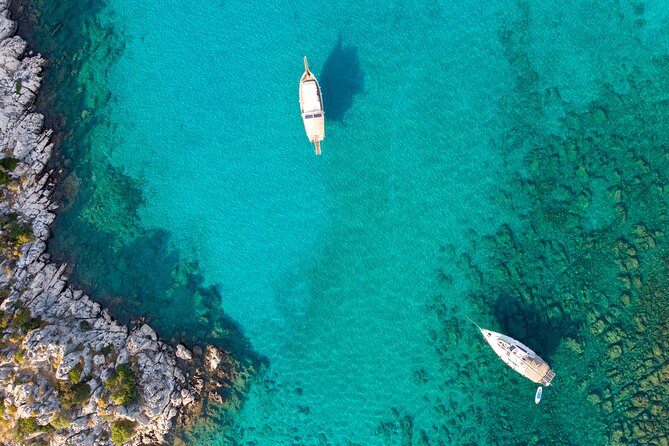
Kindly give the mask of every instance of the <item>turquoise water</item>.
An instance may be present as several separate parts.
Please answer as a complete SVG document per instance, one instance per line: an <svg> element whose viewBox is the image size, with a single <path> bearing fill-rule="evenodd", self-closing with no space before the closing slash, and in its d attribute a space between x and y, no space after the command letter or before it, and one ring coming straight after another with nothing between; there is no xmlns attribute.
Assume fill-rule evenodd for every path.
<svg viewBox="0 0 669 446"><path fill-rule="evenodd" d="M479 220L480 229L493 229L494 204L490 200L502 160L486 140L480 142L481 117L489 140L499 136L502 128L494 106L484 97L499 98L508 88L508 70L497 35L477 39L483 53L472 55L459 33L448 29L461 20L495 29L494 12L455 15L442 24L428 14L402 10L367 13L371 5L342 4L325 11L318 5L284 3L258 13L258 6L206 4L188 8L188 19L146 28L146 22L184 16L183 5L111 5L124 34L130 35L124 54L108 76L115 104L110 107L117 127L111 136L108 155L112 165L141 180L146 202L138 213L143 226L168 229L179 252L193 255L208 283L219 287L224 310L239 323L257 351L267 357L282 386L278 398L293 402L295 389L300 388L299 405L309 408L309 418L301 422L291 414L277 414L274 442L297 436L306 441L324 429L329 438L367 443L376 425L397 405L419 410L429 409L412 375L419 369L433 374L438 360L427 333L431 321L424 310L434 291L433 267L440 243L463 240L469 217ZM338 106L351 108L334 113L343 120L329 124L323 158L314 157L302 130L295 94L304 52L323 82L325 101L350 91L331 91L330 84L362 91ZM260 395L261 403L249 400L250 427L276 410ZM440 27L423 53L410 55L403 48L419 48L426 43L422 29ZM389 38L387 29L404 16L401 33ZM317 19L330 25L317 33L304 24ZM296 423L298 433L283 432L278 423ZM477 68L489 62L491 53L496 60L484 72ZM471 84L483 97L472 97ZM445 69L453 76L435 75ZM318 68L329 64L331 73Z"/></svg>
<svg viewBox="0 0 669 446"><path fill-rule="evenodd" d="M200 444L557 444L652 443L666 433L667 389L650 391L666 374L665 337L645 335L667 331L662 259L666 258L666 111L669 7L660 2L548 2L539 7L521 2L336 2L332 3L205 1L194 4L109 0L105 3L78 1L76 7L90 14L72 17L69 8L46 4L35 7L30 23L41 27L32 38L43 51L59 54L44 83L58 93L48 96L62 143L59 161L65 168L58 195L63 204L50 247L57 259L72 262L71 279L108 305L120 320L144 314L166 338L188 342L217 341L241 355L261 355L269 366L251 386L240 412L221 412L186 438ZM534 385L515 375L493 356L464 315L523 340L550 362L559 374L540 406L533 405ZM296 91L305 54L322 84L327 122L322 157L315 157L301 124Z"/></svg>

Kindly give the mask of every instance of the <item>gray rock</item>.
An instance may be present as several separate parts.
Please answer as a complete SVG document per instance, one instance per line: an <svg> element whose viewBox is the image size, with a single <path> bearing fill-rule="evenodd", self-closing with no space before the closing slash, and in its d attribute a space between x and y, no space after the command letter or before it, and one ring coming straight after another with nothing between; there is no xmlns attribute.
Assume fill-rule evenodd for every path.
<svg viewBox="0 0 669 446"><path fill-rule="evenodd" d="M41 324L26 335L20 343L11 344L11 333L4 333L10 359L19 349L24 350L21 366L12 360L0 362L0 396L6 404L17 406L16 416L26 417L35 416L39 424L46 425L59 409L60 403L55 380L69 381L69 372L82 361L83 365L81 377L90 376L91 398L79 409L73 409L73 421L69 427L53 433L50 443L54 445L109 445L110 421L114 416L130 418L139 422L132 444L162 442L179 408L193 403L193 394L189 389L183 373L176 365L176 357L192 359L192 355L184 346L176 351L161 341L151 327L145 324L132 331L114 321L109 312L80 291L69 287L65 273L66 265L53 264L46 250L56 205L50 201L52 180L44 170L52 154L51 130L43 131L44 116L32 112L31 107L41 83L41 72L45 61L40 55L25 57L26 43L15 35L16 25L9 17L7 0L0 0L0 146L12 149L12 155L20 160L16 170L22 179L15 189L5 191L9 199L0 203L0 214L17 213L21 221L31 224L35 240L20 247L22 254L14 266L5 261L0 269L0 284L10 292L0 305L2 311L14 311L15 304L20 301ZM132 357L136 362L140 403L130 407L99 404L105 393L103 384L112 374L116 365L129 362ZM211 352L210 364L217 368L221 355L217 350ZM113 346L113 352L106 356L100 353L107 346ZM20 79L22 90L17 93L16 86Z"/></svg>
<svg viewBox="0 0 669 446"><path fill-rule="evenodd" d="M178 344L176 348L176 356L181 359L187 361L191 361L192 359L192 353L182 344Z"/></svg>
<svg viewBox="0 0 669 446"><path fill-rule="evenodd" d="M204 360L205 364L210 371L215 371L220 363L221 363L223 359L223 355L221 351L211 345L207 345L205 352L205 358Z"/></svg>

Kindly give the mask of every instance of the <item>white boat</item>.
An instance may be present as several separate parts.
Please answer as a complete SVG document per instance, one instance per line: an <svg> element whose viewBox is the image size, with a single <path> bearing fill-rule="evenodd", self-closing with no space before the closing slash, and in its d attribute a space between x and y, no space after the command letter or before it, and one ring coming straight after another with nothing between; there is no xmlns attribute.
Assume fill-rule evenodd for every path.
<svg viewBox="0 0 669 446"><path fill-rule="evenodd" d="M532 350L521 342L503 334L482 328L477 325L484 338L492 348L495 353L509 366L514 370L534 382L546 386L550 386L555 373L545 361L541 358Z"/></svg>
<svg viewBox="0 0 669 446"><path fill-rule="evenodd" d="M310 71L308 65L307 58L304 56L304 61L305 71L300 80L299 97L302 117L306 133L309 139L315 146L316 156L321 154L320 143L324 138L324 113L323 104L320 86L315 76Z"/></svg>

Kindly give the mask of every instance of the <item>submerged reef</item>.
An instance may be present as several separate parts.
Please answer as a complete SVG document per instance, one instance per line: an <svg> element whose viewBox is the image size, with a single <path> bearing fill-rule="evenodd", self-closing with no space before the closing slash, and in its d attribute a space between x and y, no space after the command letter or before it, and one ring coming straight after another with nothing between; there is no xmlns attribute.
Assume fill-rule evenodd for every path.
<svg viewBox="0 0 669 446"><path fill-rule="evenodd" d="M530 21L529 5L521 4L526 16L499 34L517 78L515 94L507 99L508 133L498 146L507 153L506 162L520 165L512 181L501 189L495 201L514 218L504 218L495 234L481 235L463 253L445 245L437 279L446 293L458 276L472 285L462 306L451 304L438 295L431 309L443 326L434 332L435 346L446 362L457 362L462 344L463 328L451 328L466 310L484 324L522 340L551 364L558 374L539 407L517 401L518 394L529 400L533 392L529 385L508 374L498 363L460 363L474 373L477 389L486 395L485 403L473 401L452 408L455 419L467 413L486 427L484 420L496 419L500 424L487 425L486 441L474 437L477 433L455 423L430 438L445 438L450 442L498 444L669 444L669 242L667 211L669 192L669 136L665 130L669 114L669 80L664 74L669 68L669 56L647 58L653 62L643 70L631 64L619 73L624 89L608 83L599 84L597 97L583 108L563 100L559 88L544 84L528 58L523 23ZM450 383L466 394L472 392L462 383ZM638 45L639 60L649 50Z"/></svg>
<svg viewBox="0 0 669 446"><path fill-rule="evenodd" d="M182 345L172 346L160 340L153 329L139 318L128 326L117 323L105 309L68 283L64 265L54 264L46 248L56 205L50 200L54 175L46 167L52 154L51 131L42 129L44 116L31 111L41 83L41 74L45 61L41 56L26 52L28 44L15 34L16 25L9 17L8 0L0 0L0 155L0 313L0 441L4 444L118 444L156 444L169 440L173 426L191 426L210 404L236 407L242 403L237 393L247 386L252 367L241 367L239 361L228 353L209 345L203 349L197 346L191 351Z"/></svg>

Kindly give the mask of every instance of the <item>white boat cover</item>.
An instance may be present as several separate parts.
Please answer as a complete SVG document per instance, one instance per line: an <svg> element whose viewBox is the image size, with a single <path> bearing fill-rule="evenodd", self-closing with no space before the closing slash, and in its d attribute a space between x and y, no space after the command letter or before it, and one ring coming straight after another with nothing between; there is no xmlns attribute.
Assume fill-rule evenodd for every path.
<svg viewBox="0 0 669 446"><path fill-rule="evenodd" d="M318 88L315 81L308 81L303 83L302 88L302 93L303 105L304 113L309 113L314 112L321 111L321 105L318 92Z"/></svg>

